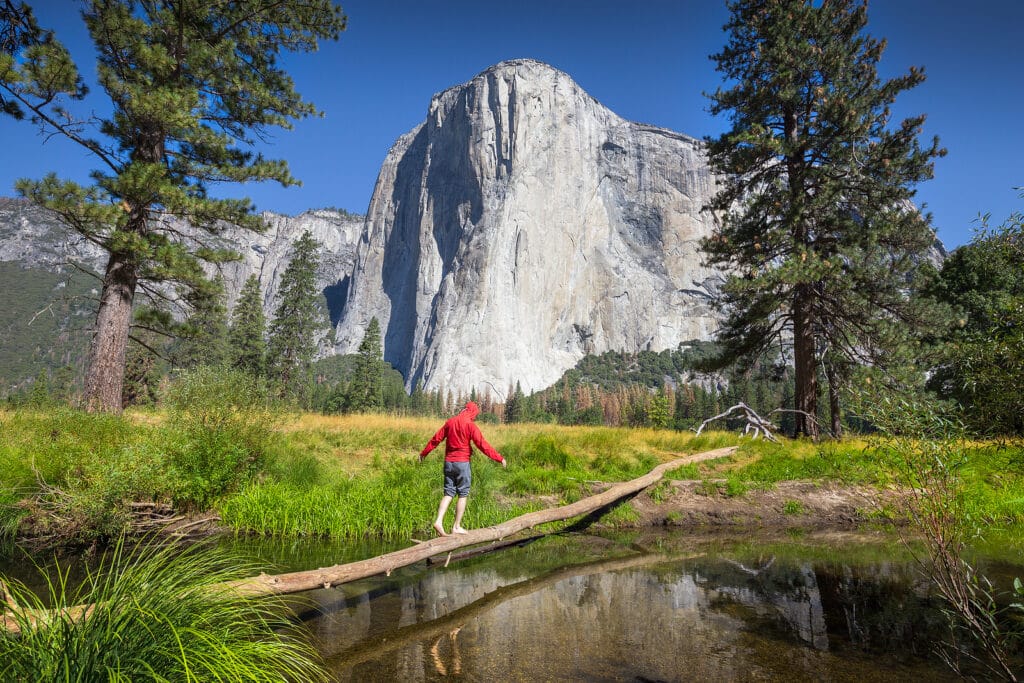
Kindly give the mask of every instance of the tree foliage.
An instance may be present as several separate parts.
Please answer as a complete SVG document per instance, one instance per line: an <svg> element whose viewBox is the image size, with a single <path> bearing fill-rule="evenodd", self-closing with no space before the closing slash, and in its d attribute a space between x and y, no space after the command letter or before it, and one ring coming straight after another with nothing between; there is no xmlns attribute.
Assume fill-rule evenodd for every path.
<svg viewBox="0 0 1024 683"><path fill-rule="evenodd" d="M185 321L178 329L179 341L174 353L174 363L177 367L191 369L203 365L221 366L227 364L229 356L228 325L225 288L223 278L219 275L208 281L198 281L196 286L186 293L184 298L190 309L189 314Z"/></svg>
<svg viewBox="0 0 1024 683"><path fill-rule="evenodd" d="M712 114L729 116L730 130L707 142L711 167L721 175L720 190L706 208L714 212L720 224L704 245L710 262L731 270L720 296L728 316L719 335L724 347L721 364L762 356L770 346L792 347L795 370L795 408L808 414L797 419L798 432L815 435L821 364L837 380L854 364L882 364L907 331L923 323L920 314L908 303L906 278L934 239L928 220L911 207L914 185L931 177L934 157L944 154L936 139L924 149L917 142L925 116L912 117L890 128L891 108L898 94L924 81L923 71L914 67L905 75L882 81L876 69L886 44L865 34L867 3L856 0L736 0L729 3L728 44L713 58L727 83L710 95Z"/></svg>
<svg viewBox="0 0 1024 683"><path fill-rule="evenodd" d="M282 396L300 399L309 382L310 367L316 350L316 334L321 318L318 302L320 294L315 287L320 245L307 230L294 244L293 253L280 281L275 312L269 328L268 354L267 365L270 376L277 384Z"/></svg>
<svg viewBox="0 0 1024 683"><path fill-rule="evenodd" d="M954 400L962 407L967 424L977 433L1024 434L1024 327L1024 214L1014 213L997 229L989 229L985 222L972 242L954 251L943 265L939 279L931 293L934 297L953 306L959 315L959 326L942 339L941 360L928 382L941 397Z"/></svg>
<svg viewBox="0 0 1024 683"><path fill-rule="evenodd" d="M263 307L263 297L258 276L252 273L244 283L233 311L229 334L229 344L231 366L254 377L261 377L265 375L266 352L266 322Z"/></svg>
<svg viewBox="0 0 1024 683"><path fill-rule="evenodd" d="M208 190L214 183L276 180L285 186L296 184L284 161L267 159L251 149L271 127L291 127L291 121L315 114L315 108L301 98L279 60L282 53L315 51L320 39L337 39L346 19L332 1L274 2L251 0L215 4L191 1L92 0L83 4L82 16L97 53L97 84L109 99L111 114L99 117L90 109L76 115L71 106L88 92L70 53L56 37L38 26L28 5L3 2L0 61L0 110L16 118L28 118L49 134L65 137L88 151L97 163L89 187L53 175L18 183L19 192L56 213L66 225L109 253L87 372L84 398L92 409L119 410L126 347L136 290L169 280L189 287L203 276L201 262L218 262L234 257L214 239L226 221L256 231L264 226L247 199L213 199Z"/></svg>
<svg viewBox="0 0 1024 683"><path fill-rule="evenodd" d="M383 376L385 365L383 360L380 324L375 316L368 323L363 339L360 344L353 376L347 392L346 409L351 412L361 412L379 410L383 405Z"/></svg>

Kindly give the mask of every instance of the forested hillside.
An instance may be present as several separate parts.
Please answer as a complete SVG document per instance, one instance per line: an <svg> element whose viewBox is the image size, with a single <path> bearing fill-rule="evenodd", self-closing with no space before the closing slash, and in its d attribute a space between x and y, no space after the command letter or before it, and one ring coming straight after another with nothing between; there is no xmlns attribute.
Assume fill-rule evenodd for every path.
<svg viewBox="0 0 1024 683"><path fill-rule="evenodd" d="M5 303L0 309L0 385L0 394L17 390L41 376L65 386L80 374L88 343L88 329L95 315L95 281L85 273L57 274L35 268L24 268L15 263L0 261L0 291L5 293ZM71 387L52 387L64 392Z"/></svg>

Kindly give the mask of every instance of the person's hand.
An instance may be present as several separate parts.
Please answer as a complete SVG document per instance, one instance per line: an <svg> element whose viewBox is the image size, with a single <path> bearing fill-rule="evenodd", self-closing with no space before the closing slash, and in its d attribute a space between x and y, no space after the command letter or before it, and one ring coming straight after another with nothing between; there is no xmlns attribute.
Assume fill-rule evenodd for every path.
<svg viewBox="0 0 1024 683"><path fill-rule="evenodd" d="M424 457L421 453L419 456L418 454L418 464L422 464L422 463L425 459L425 455Z"/></svg>
<svg viewBox="0 0 1024 683"><path fill-rule="evenodd" d="M505 459L503 459L501 463L503 469L507 469L507 460Z"/></svg>

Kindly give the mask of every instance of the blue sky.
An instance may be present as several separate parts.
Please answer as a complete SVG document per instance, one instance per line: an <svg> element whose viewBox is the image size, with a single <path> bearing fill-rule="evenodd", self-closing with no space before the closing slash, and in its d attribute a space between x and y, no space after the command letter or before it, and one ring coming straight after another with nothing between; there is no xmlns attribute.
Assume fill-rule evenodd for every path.
<svg viewBox="0 0 1024 683"><path fill-rule="evenodd" d="M725 0L639 0L635 2L596 0L517 0L513 2L468 1L350 0L342 3L350 25L337 43L325 44L317 54L290 57L285 61L301 93L325 113L324 118L301 121L290 131L276 131L265 155L287 159L303 187L285 189L270 183L223 189L221 195L252 197L258 208L292 214L311 208L334 206L361 213L366 211L381 162L393 141L423 119L432 94L469 79L492 64L507 59L527 57L542 60L570 74L588 93L621 116L700 137L720 133L726 122L708 116L704 93L714 90L721 80L708 57L724 44ZM880 68L884 77L903 73L912 65L925 66L927 81L897 100L897 117L926 113L925 141L935 134L950 153L936 163L935 179L919 185L917 201L930 211L940 238L949 249L969 241L978 214L991 213L994 225L1024 206L1016 187L1024 185L1024 53L1019 35L1024 23L1024 0L874 0L869 6L869 34L889 40ZM83 181L95 163L81 150L53 139L45 142L29 123L0 118L0 195L13 195L13 180L52 172ZM38 0L32 3L42 24L56 29L91 78L88 41L73 0Z"/></svg>

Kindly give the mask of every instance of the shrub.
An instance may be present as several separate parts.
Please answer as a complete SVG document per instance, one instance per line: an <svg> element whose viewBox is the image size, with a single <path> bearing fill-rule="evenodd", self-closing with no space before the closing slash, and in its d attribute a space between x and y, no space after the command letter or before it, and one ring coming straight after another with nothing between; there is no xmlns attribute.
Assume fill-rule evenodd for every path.
<svg viewBox="0 0 1024 683"><path fill-rule="evenodd" d="M274 419L268 407L266 386L249 375L234 369L203 366L182 375L172 385L165 399L167 405L171 469L175 478L175 502L182 506L206 509L220 496L236 489L266 467L273 436Z"/></svg>
<svg viewBox="0 0 1024 683"><path fill-rule="evenodd" d="M783 507L783 512L788 515L798 515L804 513L804 506L800 501L794 500L786 500Z"/></svg>

